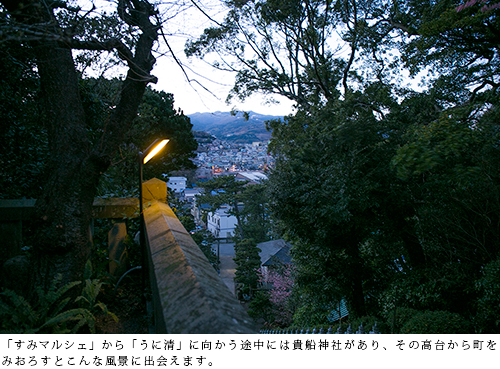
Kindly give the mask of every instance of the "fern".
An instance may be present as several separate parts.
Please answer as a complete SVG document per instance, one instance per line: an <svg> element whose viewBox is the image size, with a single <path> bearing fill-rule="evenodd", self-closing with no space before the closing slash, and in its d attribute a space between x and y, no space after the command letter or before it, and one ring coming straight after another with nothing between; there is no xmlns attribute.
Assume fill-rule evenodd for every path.
<svg viewBox="0 0 500 369"><path fill-rule="evenodd" d="M107 307L104 303L99 302L93 306L98 307L102 310L102 312L105 314L111 316L114 321L117 322L119 321L118 317L113 313L109 311Z"/></svg>
<svg viewBox="0 0 500 369"><path fill-rule="evenodd" d="M65 325L69 321L75 320L79 321L80 327L86 324L89 326L91 333L95 333L95 319L93 315L86 309L80 308L75 309L67 310L48 320L40 327L40 329L53 327L61 324Z"/></svg>
<svg viewBox="0 0 500 369"><path fill-rule="evenodd" d="M38 297L38 302L36 306L38 307L40 316L40 320L44 321L57 314L64 309L65 306L70 302L70 298L67 298L60 301L63 296L69 291L82 283L79 281L70 282L58 288L57 287L62 277L59 274L54 280L49 288L49 290L45 292L41 287L36 287L36 293Z"/></svg>
<svg viewBox="0 0 500 369"><path fill-rule="evenodd" d="M31 303L11 290L6 290L0 293L0 333L41 333L45 332L56 333L75 333L86 325L91 333L95 333L95 311L101 311L110 316L117 321L117 316L108 311L106 304L96 301L103 283L97 279L92 280L86 279L79 296L74 299L65 296L69 291L82 284L79 280L58 287L61 277L57 276L45 292L40 286L35 289L35 300ZM86 268L86 275L91 275L91 270Z"/></svg>
<svg viewBox="0 0 500 369"><path fill-rule="evenodd" d="M10 317L11 323L24 328L28 329L32 324L38 320L38 314L32 307L24 297L18 295L14 292L10 290L6 290L0 294L1 296L6 298L8 303L1 301L0 308L0 316L9 316L13 312L15 313Z"/></svg>

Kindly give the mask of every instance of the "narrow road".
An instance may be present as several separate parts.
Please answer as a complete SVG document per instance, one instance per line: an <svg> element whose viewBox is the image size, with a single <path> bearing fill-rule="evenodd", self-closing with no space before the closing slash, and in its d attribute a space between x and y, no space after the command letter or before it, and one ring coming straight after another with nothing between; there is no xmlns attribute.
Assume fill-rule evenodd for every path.
<svg viewBox="0 0 500 369"><path fill-rule="evenodd" d="M235 255L234 248L234 243L220 243L219 247L220 263L220 277L233 294L235 294L235 286L234 281L236 265L233 259ZM218 244L216 243L212 245L215 252L217 253Z"/></svg>

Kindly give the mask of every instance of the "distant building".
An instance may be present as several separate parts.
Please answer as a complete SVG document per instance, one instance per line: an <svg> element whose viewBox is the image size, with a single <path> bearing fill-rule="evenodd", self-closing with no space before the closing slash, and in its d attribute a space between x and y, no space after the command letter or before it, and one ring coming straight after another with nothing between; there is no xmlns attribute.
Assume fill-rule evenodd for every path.
<svg viewBox="0 0 500 369"><path fill-rule="evenodd" d="M230 209L229 205L224 205L218 209L214 212L209 212L207 216L207 229L217 238L229 238L233 236L237 221L236 216L228 214Z"/></svg>
<svg viewBox="0 0 500 369"><path fill-rule="evenodd" d="M284 264L291 264L292 260L290 254L291 245L282 239L278 239L257 244L257 246L260 250L259 255L261 259L261 264L263 271L268 270L266 269L276 267Z"/></svg>
<svg viewBox="0 0 500 369"><path fill-rule="evenodd" d="M247 171L245 172L238 172L236 175L236 180L239 181L246 181L250 182L247 184L256 184L260 183L265 180L267 180L267 175L262 172L256 171Z"/></svg>
<svg viewBox="0 0 500 369"><path fill-rule="evenodd" d="M187 178L185 177L170 177L167 183L167 187L172 190L177 194L178 194L182 192L186 189L187 185Z"/></svg>
<svg viewBox="0 0 500 369"><path fill-rule="evenodd" d="M184 200L191 204L194 204L196 196L200 194L201 193L201 189L197 188L193 189L185 189L184 192Z"/></svg>
<svg viewBox="0 0 500 369"><path fill-rule="evenodd" d="M212 177L212 171L210 168L200 167L196 170L196 174L195 174L197 179L211 179Z"/></svg>

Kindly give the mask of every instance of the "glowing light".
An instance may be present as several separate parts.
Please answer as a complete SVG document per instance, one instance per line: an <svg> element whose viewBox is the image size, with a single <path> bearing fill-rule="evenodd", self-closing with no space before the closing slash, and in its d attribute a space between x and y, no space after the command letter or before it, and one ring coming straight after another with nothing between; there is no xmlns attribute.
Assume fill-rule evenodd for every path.
<svg viewBox="0 0 500 369"><path fill-rule="evenodd" d="M165 139L161 141L144 157L143 162L145 164L157 154L169 141L168 139Z"/></svg>

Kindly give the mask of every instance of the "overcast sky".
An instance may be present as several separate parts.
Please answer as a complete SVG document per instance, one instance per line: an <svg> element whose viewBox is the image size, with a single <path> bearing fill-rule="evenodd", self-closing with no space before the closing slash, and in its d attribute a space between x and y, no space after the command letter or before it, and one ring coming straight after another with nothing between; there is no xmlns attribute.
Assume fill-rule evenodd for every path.
<svg viewBox="0 0 500 369"><path fill-rule="evenodd" d="M252 111L263 114L286 115L292 113L292 103L287 99L276 96L272 98L281 102L277 104L265 104L266 98L257 94L243 103L236 100L229 105L225 101L229 91L233 85L235 75L228 72L222 72L212 68L208 62L195 57L188 59L184 53L184 45L187 40L202 34L204 29L214 25L202 12L192 5L191 1L186 1L187 7L180 9L176 9L179 13L167 21L164 29L168 32L167 39L176 57L184 66L185 75L183 71L170 55L159 57L152 73L160 79L153 88L174 94L175 108L181 108L187 115L197 112L229 111L233 108L245 111ZM218 21L223 21L225 10L221 0L195 0L202 10ZM163 19L175 13L175 9L166 7L163 13ZM164 43L162 38L160 35L160 43Z"/></svg>
<svg viewBox="0 0 500 369"><path fill-rule="evenodd" d="M160 12L159 16L163 23L162 30L176 58L183 65L184 70L176 63L161 33L155 56L157 60L152 73L158 78L158 83L149 85L154 89L174 94L175 108L180 109L187 115L199 112L229 111L233 109L280 116L287 115L293 112L292 102L279 96L271 97L281 103L275 104L265 104L269 99L262 95L256 94L243 103L236 100L226 105L226 97L233 86L235 77L233 73L219 71L211 67L209 62L194 57L189 59L184 55L184 48L187 40L196 38L203 33L204 29L215 25L203 12L219 22L223 21L226 10L223 0L150 0ZM97 14L116 12L117 6L117 0L73 0L74 4L83 6L83 11L88 11L95 5L93 12ZM103 70L96 66L95 70L85 69L85 75L93 77L101 75L107 78L111 78L124 75L124 68L114 68ZM197 4L201 11L193 4Z"/></svg>

